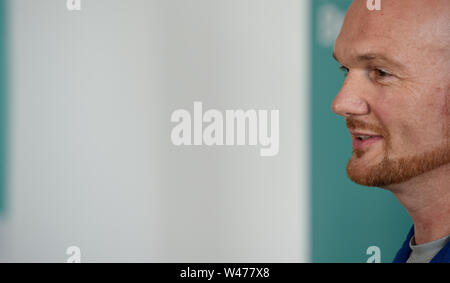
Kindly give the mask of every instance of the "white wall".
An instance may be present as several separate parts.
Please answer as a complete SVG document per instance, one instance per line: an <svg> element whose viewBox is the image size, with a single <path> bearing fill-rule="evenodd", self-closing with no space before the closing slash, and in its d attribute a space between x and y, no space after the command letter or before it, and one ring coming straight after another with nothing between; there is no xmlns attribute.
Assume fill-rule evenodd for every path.
<svg viewBox="0 0 450 283"><path fill-rule="evenodd" d="M249 262L286 262L307 261L309 252L308 137L307 63L308 17L307 1L289 0L82 0L81 12L68 12L62 0L10 0L10 59L11 69L8 212L0 221L0 261L66 261L66 247L73 245L81 247L82 261ZM257 147L175 147L170 143L171 112L181 108L192 109L193 101L202 101L205 108L225 109L280 109L280 152L277 157L261 158Z"/></svg>

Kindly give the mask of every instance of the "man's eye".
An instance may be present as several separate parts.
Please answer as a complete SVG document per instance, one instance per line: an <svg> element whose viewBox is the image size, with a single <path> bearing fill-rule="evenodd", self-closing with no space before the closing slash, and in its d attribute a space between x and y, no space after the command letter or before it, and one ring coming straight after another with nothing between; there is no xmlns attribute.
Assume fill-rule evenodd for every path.
<svg viewBox="0 0 450 283"><path fill-rule="evenodd" d="M375 70L376 72L379 77L386 77L390 76L390 74L382 70L378 69Z"/></svg>
<svg viewBox="0 0 450 283"><path fill-rule="evenodd" d="M389 77L393 77L391 76L393 75L383 70L376 68L370 71L370 77L376 81L379 80L388 79Z"/></svg>

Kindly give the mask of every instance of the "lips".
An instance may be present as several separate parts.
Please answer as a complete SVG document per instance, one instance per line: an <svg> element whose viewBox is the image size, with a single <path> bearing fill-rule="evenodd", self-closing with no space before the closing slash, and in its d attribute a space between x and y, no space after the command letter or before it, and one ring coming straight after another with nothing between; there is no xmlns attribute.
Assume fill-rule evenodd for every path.
<svg viewBox="0 0 450 283"><path fill-rule="evenodd" d="M353 140L353 148L359 150L366 149L373 144L382 140L383 140L383 136L377 134L360 132L351 132L351 133Z"/></svg>

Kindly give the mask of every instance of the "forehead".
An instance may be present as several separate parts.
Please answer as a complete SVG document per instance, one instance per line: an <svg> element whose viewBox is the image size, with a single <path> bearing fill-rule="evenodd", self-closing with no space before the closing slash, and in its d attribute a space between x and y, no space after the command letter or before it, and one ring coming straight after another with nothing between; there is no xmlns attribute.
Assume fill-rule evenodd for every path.
<svg viewBox="0 0 450 283"><path fill-rule="evenodd" d="M335 52L338 59L347 59L351 56L355 56L367 53L385 54L390 57L396 57L400 61L409 61L413 57L424 52L448 49L450 38L450 12L450 1L441 2L441 0L416 0L412 1L398 0L383 0L382 11L368 11L365 0L356 0L351 5L346 15L341 32L336 41ZM430 5L435 2L440 2L440 6Z"/></svg>

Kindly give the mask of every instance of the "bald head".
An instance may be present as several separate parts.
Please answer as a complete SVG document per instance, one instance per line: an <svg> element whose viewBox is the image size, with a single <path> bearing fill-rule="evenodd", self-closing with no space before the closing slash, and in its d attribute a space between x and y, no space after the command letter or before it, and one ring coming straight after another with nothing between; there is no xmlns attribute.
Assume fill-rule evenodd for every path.
<svg viewBox="0 0 450 283"><path fill-rule="evenodd" d="M379 11L370 11L367 7L367 0L355 0L351 5L346 15L341 32L336 43L336 47L343 42L366 42L366 49L378 46L387 50L398 49L398 56L406 55L403 59L408 60L412 58L406 58L409 54L403 54L403 51L409 49L415 49L420 52L434 51L438 50L442 52L441 54L450 57L450 0L382 0L382 9ZM378 44L372 44L376 40Z"/></svg>
<svg viewBox="0 0 450 283"><path fill-rule="evenodd" d="M387 35L395 35L400 32L404 32L413 37L419 37L421 39L448 41L450 40L450 1L446 0L382 0L382 10L378 11L370 11L367 7L367 0L355 0L351 5L348 11L345 24L353 25L353 31L358 33L370 31L375 32L381 32Z"/></svg>

